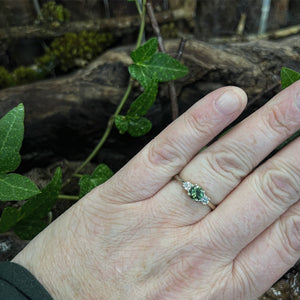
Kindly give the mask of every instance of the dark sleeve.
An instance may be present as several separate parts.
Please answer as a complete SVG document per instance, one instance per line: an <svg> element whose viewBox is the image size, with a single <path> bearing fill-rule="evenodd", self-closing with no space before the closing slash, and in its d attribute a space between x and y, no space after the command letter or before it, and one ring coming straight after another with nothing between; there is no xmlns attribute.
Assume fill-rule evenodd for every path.
<svg viewBox="0 0 300 300"><path fill-rule="evenodd" d="M35 300L54 300L40 283L28 270L21 266L15 263L9 262L0 262L0 299L11 300L26 300L30 299Z"/></svg>

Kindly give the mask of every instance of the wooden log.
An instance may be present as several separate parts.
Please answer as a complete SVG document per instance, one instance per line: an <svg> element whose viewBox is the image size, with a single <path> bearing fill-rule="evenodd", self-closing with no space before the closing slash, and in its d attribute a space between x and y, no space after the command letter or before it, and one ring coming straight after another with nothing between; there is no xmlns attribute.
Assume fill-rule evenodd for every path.
<svg viewBox="0 0 300 300"><path fill-rule="evenodd" d="M39 25L18 26L7 28L0 28L0 40L15 39L27 38L25 39L38 38L45 39L58 37L68 32L73 32L77 33L84 30L88 31L107 32L114 32L115 36L120 36L124 35L124 32L129 33L137 29L140 24L140 18L137 14L133 16L124 16L115 18L83 21L76 21L67 23L57 28L53 28ZM187 22L191 22L194 16L193 7L184 6L183 8L179 8L174 10L170 10L157 13L155 14L159 24L186 19Z"/></svg>
<svg viewBox="0 0 300 300"><path fill-rule="evenodd" d="M53 161L64 158L71 159L83 159L91 150L105 129L108 120L122 97L127 85L129 77L127 67L131 62L129 54L132 47L120 47L108 51L85 68L67 76L42 81L31 84L0 90L0 112L1 116L20 102L24 103L26 112L25 125L25 138L22 150L24 170L29 169L35 165L47 165ZM205 94L218 87L226 85L236 85L242 87L248 93L250 105L244 114L244 117L261 105L271 96L279 90L280 71L282 66L289 67L299 71L300 59L298 52L299 42L299 35L279 42L259 41L253 42L222 45L217 45L191 40L186 43L182 61L191 70L185 78L176 81L180 113L185 110ZM107 162L115 170L119 168L129 159L148 141L168 124L171 120L167 85L161 85L157 101L147 116L153 123L153 129L147 136L139 138L133 138L127 135L119 135L115 129L96 160ZM180 40L169 40L165 42L166 51L175 57ZM132 101L141 91L138 84L130 97Z"/></svg>

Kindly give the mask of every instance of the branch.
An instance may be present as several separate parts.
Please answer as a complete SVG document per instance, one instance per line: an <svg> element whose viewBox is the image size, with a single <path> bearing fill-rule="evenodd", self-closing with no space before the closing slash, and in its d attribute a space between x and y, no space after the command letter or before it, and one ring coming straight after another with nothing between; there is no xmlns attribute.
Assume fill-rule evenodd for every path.
<svg viewBox="0 0 300 300"><path fill-rule="evenodd" d="M277 31L272 31L262 34L257 35L257 34L242 35L237 35L228 37L220 38L218 37L209 39L209 42L216 43L226 43L245 42L249 42L257 40L274 40L288 37L294 35L299 34L300 32L300 25L296 25L294 26L288 27L283 29L275 30Z"/></svg>
<svg viewBox="0 0 300 300"><path fill-rule="evenodd" d="M163 41L158 24L154 12L151 2L146 4L147 8L147 12L150 19L151 24L155 34L156 34L158 41L158 46L160 51L164 53L166 53L165 47L164 46ZM172 115L172 119L175 120L178 116L179 112L178 109L177 96L174 81L169 81L168 83L169 89L169 93L171 105Z"/></svg>
<svg viewBox="0 0 300 300"><path fill-rule="evenodd" d="M11 39L17 39L24 38L28 39L33 38L53 38L61 36L68 32L78 33L84 30L88 31L107 32L113 32L117 36L123 36L125 31L133 32L140 26L140 15L134 16L126 16L122 17L98 20L84 21L70 22L62 25L58 28L52 28L34 25L11 27L9 30L1 28L0 31L0 40ZM165 11L156 14L156 16L158 23L164 23L178 21L180 20L193 21L193 11L182 8L178 9Z"/></svg>
<svg viewBox="0 0 300 300"><path fill-rule="evenodd" d="M182 38L178 49L177 52L177 54L176 59L179 60L181 59L184 49L186 41L188 41L184 38Z"/></svg>

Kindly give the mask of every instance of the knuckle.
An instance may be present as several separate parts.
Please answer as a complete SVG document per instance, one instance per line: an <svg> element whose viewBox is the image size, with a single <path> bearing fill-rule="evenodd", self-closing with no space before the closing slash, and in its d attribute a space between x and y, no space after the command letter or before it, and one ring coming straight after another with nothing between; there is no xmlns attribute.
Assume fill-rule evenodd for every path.
<svg viewBox="0 0 300 300"><path fill-rule="evenodd" d="M291 122L292 122L288 116L286 111L281 109L282 108L278 106L274 106L269 110L265 119L266 126L268 130L271 129L271 130L279 135L288 135L291 133L292 129Z"/></svg>
<svg viewBox="0 0 300 300"><path fill-rule="evenodd" d="M202 115L201 118L197 115L197 111L187 111L187 112L183 114L183 117L184 125L190 132L193 135L197 138L199 138L199 136L209 136L211 135L210 124L209 125L206 117Z"/></svg>
<svg viewBox="0 0 300 300"><path fill-rule="evenodd" d="M279 233L279 238L283 247L283 251L278 250L281 258L285 263L289 265L293 263L300 250L300 215L294 215L292 216L283 216L280 218L278 227Z"/></svg>
<svg viewBox="0 0 300 300"><path fill-rule="evenodd" d="M149 145L147 153L147 160L150 164L152 166L166 166L175 165L180 165L181 159L181 151L179 151L178 146L179 145L175 146L173 142L170 139L173 137L169 136L164 138L164 143L159 144L156 139L152 140Z"/></svg>
<svg viewBox="0 0 300 300"><path fill-rule="evenodd" d="M213 151L207 152L206 157L207 164L209 169L215 173L214 175L220 176L222 179L226 179L234 184L235 187L236 182L240 182L242 178L246 176L252 168L251 164L251 160L249 158L245 157L245 153L249 154L249 151L244 149L233 143L229 145L223 144L221 151L219 150L216 152Z"/></svg>
<svg viewBox="0 0 300 300"><path fill-rule="evenodd" d="M294 173L292 169L296 169L291 167L289 169L286 165L280 164L277 160L277 165L272 167L271 169L266 170L263 174L256 177L256 186L258 186L258 194L267 207L272 206L276 208L281 210L289 206L294 202L298 200L300 191L299 190L299 170L294 170Z"/></svg>

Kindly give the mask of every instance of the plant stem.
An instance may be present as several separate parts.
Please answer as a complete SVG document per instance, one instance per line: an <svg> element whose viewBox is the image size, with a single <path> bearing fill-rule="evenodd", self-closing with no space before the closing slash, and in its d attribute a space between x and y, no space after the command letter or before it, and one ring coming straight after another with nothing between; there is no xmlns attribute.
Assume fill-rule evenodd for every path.
<svg viewBox="0 0 300 300"><path fill-rule="evenodd" d="M107 124L107 125L106 129L101 138L99 142L94 149L86 159L74 172L71 177L66 180L62 185L62 187L66 186L70 182L72 177L78 177L78 173L93 159L106 141L113 127L115 119L118 116L122 109L129 96L133 86L134 78L130 77L129 83L124 95L120 103L114 113L110 118ZM142 5L142 11L141 9L142 14L140 15L141 19L141 22L138 36L137 40L136 49L141 45L142 40L145 26L146 8L146 0L143 0ZM136 0L137 4L138 4L138 0Z"/></svg>
<svg viewBox="0 0 300 300"><path fill-rule="evenodd" d="M135 0L136 5L139 15L142 16L142 12L141 7L139 1L140 0Z"/></svg>
<svg viewBox="0 0 300 300"><path fill-rule="evenodd" d="M126 91L122 99L115 112L110 118L108 122L107 127L101 138L99 142L91 153L81 165L77 168L72 176L74 177L76 173L77 174L91 161L101 148L107 139L113 127L115 118L119 114L123 107L126 101L127 100L132 89L133 84L133 80L131 77Z"/></svg>
<svg viewBox="0 0 300 300"><path fill-rule="evenodd" d="M84 174L79 174L75 173L74 172L73 177L81 178L83 175Z"/></svg>
<svg viewBox="0 0 300 300"><path fill-rule="evenodd" d="M75 200L75 201L79 200L79 197L77 196L68 195L64 195L60 194L58 197L58 199L71 200Z"/></svg>
<svg viewBox="0 0 300 300"><path fill-rule="evenodd" d="M146 12L146 0L143 0L142 5L142 13L140 14L141 20L139 32L136 45L136 50L141 44L144 33L145 26ZM139 0L136 0L137 5L139 5L137 1Z"/></svg>

